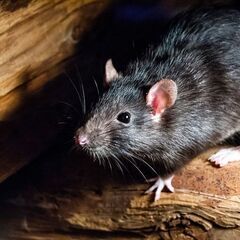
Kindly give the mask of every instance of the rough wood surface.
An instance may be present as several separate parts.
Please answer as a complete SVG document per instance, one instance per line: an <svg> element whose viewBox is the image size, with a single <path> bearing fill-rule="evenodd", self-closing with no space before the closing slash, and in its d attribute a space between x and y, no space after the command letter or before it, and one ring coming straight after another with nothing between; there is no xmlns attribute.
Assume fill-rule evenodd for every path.
<svg viewBox="0 0 240 240"><path fill-rule="evenodd" d="M36 0L30 1L24 5L27 1L22 1L24 7L19 7L13 11L7 11L5 7L0 8L0 103L0 120L6 119L19 105L25 97L32 94L52 78L53 73L52 68L55 66L55 75L61 71L61 63L73 54L77 42L82 33L98 14L106 1L102 0L56 0L52 1L48 0ZM40 80L37 76L41 75ZM60 66L56 69L57 64ZM47 74L50 70L51 74Z"/></svg>
<svg viewBox="0 0 240 240"><path fill-rule="evenodd" d="M4 181L7 177L13 174L30 161L35 158L53 143L59 133L63 128L58 124L61 116L56 106L61 102L65 101L71 104L71 96L75 90L66 76L56 77L65 71L65 66L69 64L69 58L73 56L76 45L82 38L95 18L104 8L106 1L102 0L33 0L31 1L12 1L0 3L0 182Z"/></svg>
<svg viewBox="0 0 240 240"><path fill-rule="evenodd" d="M17 193L0 205L0 224L5 230L3 236L7 239L125 239L166 239L177 240L200 239L236 240L240 238L240 193L239 176L240 166L237 162L223 168L216 168L207 161L207 157L217 149L213 149L199 157L177 174L174 180L175 193L162 193L161 199L154 203L151 196L143 194L149 184L141 184L121 182L113 182L111 177L107 177L105 171L95 165L91 165L88 159L79 157L74 160L67 159L62 153L50 155L46 159L47 163L39 172L37 177L30 182L24 182L24 187ZM49 159L57 158L57 164L49 166Z"/></svg>

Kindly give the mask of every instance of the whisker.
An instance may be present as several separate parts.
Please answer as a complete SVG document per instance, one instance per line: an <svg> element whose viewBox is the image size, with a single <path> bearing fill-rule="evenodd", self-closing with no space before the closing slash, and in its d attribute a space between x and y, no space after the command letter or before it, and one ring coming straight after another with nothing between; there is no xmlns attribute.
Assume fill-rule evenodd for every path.
<svg viewBox="0 0 240 240"><path fill-rule="evenodd" d="M109 159L110 158L107 158L108 166L109 164L111 175L113 172L113 170L111 162Z"/></svg>
<svg viewBox="0 0 240 240"><path fill-rule="evenodd" d="M148 163L139 155L136 153L135 154L135 155L132 154L128 152L126 152L126 155L130 155L132 158L136 158L137 161L141 161L143 163L152 171L157 175L158 175L158 174L154 168Z"/></svg>
<svg viewBox="0 0 240 240"><path fill-rule="evenodd" d="M77 73L77 74L79 81L80 85L82 94L83 106L83 113L85 116L86 112L86 101L85 90L83 84L83 83L79 69L76 64L75 66Z"/></svg>
<svg viewBox="0 0 240 240"><path fill-rule="evenodd" d="M111 152L110 154L116 161L115 162L122 174L124 177L124 172L122 166L128 171L126 168L118 158L116 155Z"/></svg>
<svg viewBox="0 0 240 240"><path fill-rule="evenodd" d="M97 92L98 96L98 100L100 96L99 88L97 83L94 77L93 79Z"/></svg>
<svg viewBox="0 0 240 240"><path fill-rule="evenodd" d="M93 153L95 154L97 159L100 166L102 165L102 160L99 154L97 153Z"/></svg>
<svg viewBox="0 0 240 240"><path fill-rule="evenodd" d="M83 111L85 116L86 112L86 100L85 91L82 80L81 82L81 86L83 98L83 102L84 110Z"/></svg>
<svg viewBox="0 0 240 240"><path fill-rule="evenodd" d="M70 107L79 115L80 115L80 113L77 109L76 107L75 107L71 104L67 102L63 101L59 101L59 103L64 104Z"/></svg>
<svg viewBox="0 0 240 240"><path fill-rule="evenodd" d="M83 104L78 90L74 82L71 78L70 75L65 71L67 70L64 70L64 74L66 75L73 87L77 94L78 98L79 101L83 109Z"/></svg>
<svg viewBox="0 0 240 240"><path fill-rule="evenodd" d="M146 177L145 176L142 171L137 167L137 165L133 163L131 160L134 160L130 158L130 159L126 158L138 171L142 175L145 181L147 181ZM130 159L131 159L131 160Z"/></svg>
<svg viewBox="0 0 240 240"><path fill-rule="evenodd" d="M125 154L130 157L132 158L130 159L135 159L141 162L151 170L154 174L158 175L158 174L154 168L137 154L138 153L132 154L129 152L125 151L124 154ZM119 143L114 141L114 142L111 143L111 145L115 147L120 148L122 147ZM137 163L134 160L135 164Z"/></svg>
<svg viewBox="0 0 240 240"><path fill-rule="evenodd" d="M56 124L60 125L64 125L68 123L61 121Z"/></svg>

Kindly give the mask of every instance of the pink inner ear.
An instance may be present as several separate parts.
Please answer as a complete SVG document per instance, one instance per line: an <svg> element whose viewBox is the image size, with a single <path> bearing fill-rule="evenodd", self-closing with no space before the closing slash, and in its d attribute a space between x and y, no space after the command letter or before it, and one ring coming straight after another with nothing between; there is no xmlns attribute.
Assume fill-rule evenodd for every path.
<svg viewBox="0 0 240 240"><path fill-rule="evenodd" d="M170 107L174 104L177 97L177 87L174 81L167 79L163 79L152 86L147 96L147 105L152 107L155 116L165 112L163 111Z"/></svg>
<svg viewBox="0 0 240 240"><path fill-rule="evenodd" d="M160 114L166 109L167 105L167 94L163 91L159 91L157 95L153 98L152 107L154 111L155 114Z"/></svg>
<svg viewBox="0 0 240 240"><path fill-rule="evenodd" d="M117 71L114 67L112 61L112 59L110 59L106 62L105 67L105 83L103 84L108 85L110 84L112 80L116 79L119 75Z"/></svg>

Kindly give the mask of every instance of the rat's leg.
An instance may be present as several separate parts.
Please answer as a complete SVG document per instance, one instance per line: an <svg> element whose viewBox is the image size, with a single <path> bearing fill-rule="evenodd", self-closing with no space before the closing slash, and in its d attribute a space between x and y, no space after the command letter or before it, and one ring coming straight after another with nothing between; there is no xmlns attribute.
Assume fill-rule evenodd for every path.
<svg viewBox="0 0 240 240"><path fill-rule="evenodd" d="M240 161L240 146L236 147L226 148L220 150L209 158L209 161L213 162L213 163L222 167L226 165L230 162L236 161Z"/></svg>
<svg viewBox="0 0 240 240"><path fill-rule="evenodd" d="M156 189L154 201L156 201L160 199L160 196L162 191L165 185L167 187L169 191L174 192L174 187L172 185L172 180L174 176L174 175L171 176L167 178L164 178L164 179L160 177L156 178L156 181L154 185L148 189L145 193L151 193Z"/></svg>

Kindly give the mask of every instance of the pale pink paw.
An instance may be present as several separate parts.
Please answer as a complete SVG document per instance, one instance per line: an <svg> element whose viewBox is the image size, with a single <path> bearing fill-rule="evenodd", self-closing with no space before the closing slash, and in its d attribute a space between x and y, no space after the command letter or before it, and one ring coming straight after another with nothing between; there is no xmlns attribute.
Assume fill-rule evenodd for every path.
<svg viewBox="0 0 240 240"><path fill-rule="evenodd" d="M240 161L240 148L239 146L237 147L225 148L220 150L209 158L209 161L213 162L213 163L222 167L226 165L230 162L236 161Z"/></svg>
<svg viewBox="0 0 240 240"><path fill-rule="evenodd" d="M156 190L154 200L155 201L159 200L161 196L161 193L163 189L166 186L167 187L169 191L174 192L174 187L172 185L172 180L174 176L173 175L169 177L164 179L160 177L156 178L155 180L156 180L155 184L148 189L145 193L151 193L155 190Z"/></svg>

